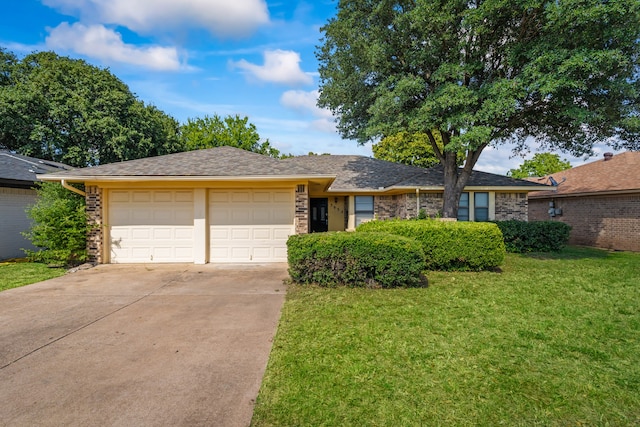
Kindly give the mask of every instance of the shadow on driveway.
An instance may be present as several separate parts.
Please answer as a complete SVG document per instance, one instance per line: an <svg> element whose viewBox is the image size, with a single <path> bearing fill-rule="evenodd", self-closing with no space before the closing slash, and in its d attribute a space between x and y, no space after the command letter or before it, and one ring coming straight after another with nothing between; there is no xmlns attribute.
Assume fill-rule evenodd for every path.
<svg viewBox="0 0 640 427"><path fill-rule="evenodd" d="M196 425L245 426L249 424L285 296L286 264L225 266L176 264L152 265L104 265L36 284L0 292L0 394L4 402L0 406L0 425L122 425Z"/></svg>

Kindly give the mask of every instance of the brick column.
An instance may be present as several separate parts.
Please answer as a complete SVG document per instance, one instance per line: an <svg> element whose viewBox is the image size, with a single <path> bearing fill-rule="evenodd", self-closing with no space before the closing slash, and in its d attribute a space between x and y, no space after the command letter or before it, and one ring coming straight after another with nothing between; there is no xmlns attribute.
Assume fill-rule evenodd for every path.
<svg viewBox="0 0 640 427"><path fill-rule="evenodd" d="M296 186L295 199L295 234L307 234L309 231L309 204L308 185L302 184Z"/></svg>
<svg viewBox="0 0 640 427"><path fill-rule="evenodd" d="M87 234L87 247L88 261L92 263L102 263L104 259L102 252L104 237L103 229L102 200L102 189L95 186L88 186L86 189L86 206L87 220L89 227Z"/></svg>

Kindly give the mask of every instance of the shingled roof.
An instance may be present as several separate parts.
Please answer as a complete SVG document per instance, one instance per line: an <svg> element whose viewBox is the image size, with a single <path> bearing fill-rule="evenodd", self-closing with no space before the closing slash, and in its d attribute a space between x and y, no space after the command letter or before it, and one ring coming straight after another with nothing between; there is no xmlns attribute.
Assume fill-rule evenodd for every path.
<svg viewBox="0 0 640 427"><path fill-rule="evenodd" d="M441 165L430 168L423 168L385 161L362 156L328 155L311 155L284 159L283 162L298 164L310 169L326 173L333 173L337 176L328 191L347 191L380 190L391 188L417 188L442 189L444 185L444 171ZM474 170L466 187L517 187L527 191L547 187L546 185Z"/></svg>
<svg viewBox="0 0 640 427"><path fill-rule="evenodd" d="M184 152L102 165L45 175L40 178L48 180L59 178L66 179L101 179L131 177L139 178L165 177L169 178L188 177L194 178L231 177L235 178L248 177L319 176L320 174L297 165L286 163L271 157L228 146Z"/></svg>
<svg viewBox="0 0 640 427"><path fill-rule="evenodd" d="M632 152L628 151L599 160L539 178L530 179L536 182L550 182L552 177L558 184L557 189L553 191L542 191L530 193L531 198L565 197L591 194L612 193L640 192L640 152Z"/></svg>
<svg viewBox="0 0 640 427"><path fill-rule="evenodd" d="M30 157L12 153L6 150L0 150L0 186L20 188L31 188L34 183L38 181L37 174L41 174L63 170L71 168L61 163Z"/></svg>
<svg viewBox="0 0 640 427"><path fill-rule="evenodd" d="M444 175L442 167L423 168L354 155L315 155L278 159L231 147L224 146L214 148L166 155L66 171L39 176L45 180L59 180L64 179L72 181L102 180L189 179L260 179L292 177L313 179L320 178L333 180L328 190L333 192L374 191L386 191L390 189L417 188L442 189L444 185ZM488 173L473 171L467 187L516 187L528 191L546 187L545 185Z"/></svg>

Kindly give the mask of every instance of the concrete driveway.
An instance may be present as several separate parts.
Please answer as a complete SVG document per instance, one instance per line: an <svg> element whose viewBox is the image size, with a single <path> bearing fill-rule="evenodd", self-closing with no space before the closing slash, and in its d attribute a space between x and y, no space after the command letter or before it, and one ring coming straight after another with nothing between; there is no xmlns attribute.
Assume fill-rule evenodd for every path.
<svg viewBox="0 0 640 427"><path fill-rule="evenodd" d="M15 426L151 426L168 425L245 426L249 425L285 295L283 280L287 277L286 264L227 266L172 264L168 265L104 265L25 287L0 292L0 425Z"/></svg>

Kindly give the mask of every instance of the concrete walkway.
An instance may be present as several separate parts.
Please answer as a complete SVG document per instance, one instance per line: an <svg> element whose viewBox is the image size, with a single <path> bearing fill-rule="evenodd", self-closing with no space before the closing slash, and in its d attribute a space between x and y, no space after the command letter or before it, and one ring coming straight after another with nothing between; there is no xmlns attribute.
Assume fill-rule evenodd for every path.
<svg viewBox="0 0 640 427"><path fill-rule="evenodd" d="M0 425L13 426L247 426L250 422L254 404L265 368L285 295L286 264L229 266L172 264L168 265L105 265L25 287L0 292Z"/></svg>

